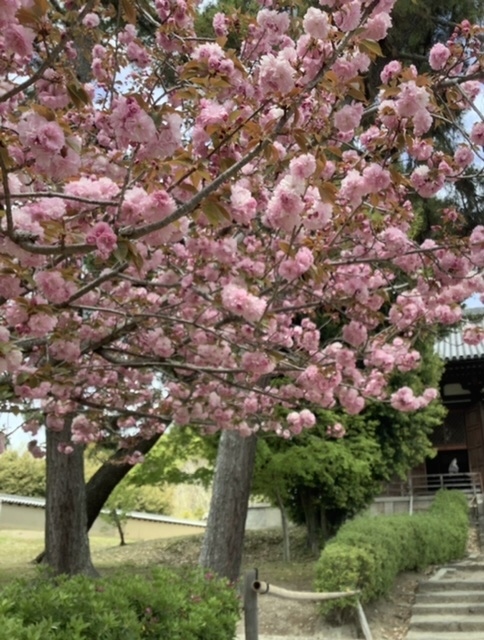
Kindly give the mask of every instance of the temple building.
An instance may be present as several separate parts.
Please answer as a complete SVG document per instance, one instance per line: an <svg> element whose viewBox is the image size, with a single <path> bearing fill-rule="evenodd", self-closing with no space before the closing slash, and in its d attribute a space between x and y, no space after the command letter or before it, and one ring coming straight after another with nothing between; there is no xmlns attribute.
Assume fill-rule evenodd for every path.
<svg viewBox="0 0 484 640"><path fill-rule="evenodd" d="M484 341L474 346L463 342L463 326L453 330L443 339L436 344L436 350L445 363L445 368L441 383L441 396L448 413L443 424L433 432L432 442L438 452L435 458L427 460L425 464L427 474L438 474L447 473L452 460L456 459L460 473L477 472L484 478ZM483 308L466 313L474 321L483 322Z"/></svg>

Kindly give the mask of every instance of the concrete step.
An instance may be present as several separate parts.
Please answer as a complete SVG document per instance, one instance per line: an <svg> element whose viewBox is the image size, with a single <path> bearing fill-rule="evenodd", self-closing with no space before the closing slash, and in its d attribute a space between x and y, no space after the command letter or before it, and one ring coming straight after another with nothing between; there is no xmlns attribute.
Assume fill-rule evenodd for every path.
<svg viewBox="0 0 484 640"><path fill-rule="evenodd" d="M438 640L440 640L440 632L457 631L462 632L481 631L481 640L484 638L484 615L459 615L425 614L415 614L410 618L410 630L432 631L436 634L438 633Z"/></svg>
<svg viewBox="0 0 484 640"><path fill-rule="evenodd" d="M425 614L440 615L440 614L447 615L455 614L456 615L484 615L484 602L476 602L472 601L464 602L425 602L417 601L412 608L412 613L419 615Z"/></svg>
<svg viewBox="0 0 484 640"><path fill-rule="evenodd" d="M483 581L479 580L454 580L450 579L448 580L424 581L418 584L418 593L421 593L433 591L481 591L484 585Z"/></svg>
<svg viewBox="0 0 484 640"><path fill-rule="evenodd" d="M468 632L470 631L439 631L437 636L435 632L429 631L410 630L408 634L405 636L405 640L483 640L483 633L480 631Z"/></svg>
<svg viewBox="0 0 484 640"><path fill-rule="evenodd" d="M470 602L475 602L484 603L484 589L476 591L471 590L431 591L421 591L417 592L415 602L420 604L431 603L447 603Z"/></svg>
<svg viewBox="0 0 484 640"><path fill-rule="evenodd" d="M448 568L452 570L465 571L473 572L480 571L484 572L484 560L474 561L467 560L461 562L450 565Z"/></svg>

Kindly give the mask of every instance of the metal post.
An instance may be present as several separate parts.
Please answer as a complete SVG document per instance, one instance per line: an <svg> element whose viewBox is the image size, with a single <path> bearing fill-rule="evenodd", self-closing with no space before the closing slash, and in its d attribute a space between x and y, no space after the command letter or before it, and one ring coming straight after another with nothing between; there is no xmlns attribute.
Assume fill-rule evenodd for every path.
<svg viewBox="0 0 484 640"><path fill-rule="evenodd" d="M246 572L244 587L244 612L245 634L245 640L259 640L258 629L258 595L252 586L254 582L258 580L258 573L257 568Z"/></svg>

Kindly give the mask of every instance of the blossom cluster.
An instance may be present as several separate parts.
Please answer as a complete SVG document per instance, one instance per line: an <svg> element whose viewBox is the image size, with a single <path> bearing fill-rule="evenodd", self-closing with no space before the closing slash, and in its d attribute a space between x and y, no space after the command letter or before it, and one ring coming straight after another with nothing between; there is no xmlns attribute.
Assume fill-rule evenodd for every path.
<svg viewBox="0 0 484 640"><path fill-rule="evenodd" d="M0 0L0 124L2 131L0 198L3 208L0 232L0 375L10 407L43 410L48 428L58 431L72 414L73 443L62 448L68 454L74 444L96 442L109 432L122 439L134 431L148 438L171 423L199 425L202 430L237 429L246 436L263 429L289 438L314 425L316 408L342 407L349 415L361 412L369 401L387 402L399 411L419 411L436 397L436 390L387 389L392 374L417 369L420 358L414 342L437 325L452 325L461 319L461 303L473 292L484 294L484 227L477 226L468 239L453 232L460 213L443 207L441 223L425 241L418 237L419 216L414 197L431 198L451 188L484 152L484 122L476 121L466 135L456 118L473 104L480 89L474 78L482 66L482 29L459 24L448 42L431 47L428 74L389 60L381 72L381 86L373 106L360 89L391 24L392 0L333 0L295 17L271 3L250 20L238 53L224 44L228 35L238 32L237 16L218 13L214 18L215 41L200 40L194 30L192 2L156 0L156 31L149 45L135 23L120 24L113 39L107 6L88 2L76 21L68 11L64 18L47 3ZM461 141L453 154L438 149L431 128L454 112ZM327 434L340 438L345 430L336 423ZM468 332L469 340L477 340L481 332Z"/></svg>

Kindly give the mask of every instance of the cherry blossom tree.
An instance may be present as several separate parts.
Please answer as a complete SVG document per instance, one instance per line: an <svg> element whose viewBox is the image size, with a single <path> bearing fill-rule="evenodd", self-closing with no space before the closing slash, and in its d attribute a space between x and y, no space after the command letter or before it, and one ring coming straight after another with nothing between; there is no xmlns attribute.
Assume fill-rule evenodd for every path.
<svg viewBox="0 0 484 640"><path fill-rule="evenodd" d="M95 1L0 0L0 152L1 188L0 355L3 410L32 412L23 427L34 435L41 421L47 425L47 495L46 560L57 573L91 572L82 471L83 445L114 437L132 465L143 460L132 448L133 436L150 440L172 423L197 425L204 434L223 429L248 437L263 430L288 438L316 424L311 408L340 406L350 414L359 413L371 397L403 411L416 411L436 398L436 389L385 391L390 374L415 368L420 358L411 343L436 323L451 324L461 320L460 303L473 292L483 292L484 228L477 227L468 240L453 233L460 213L447 209L431 238L420 244L415 238L411 193L430 198L453 183L483 150L484 124L474 102L482 75L482 30L463 21L446 44L430 50L431 74L422 75L396 61L384 66L378 100L370 104L365 97L363 77L374 61L391 22L392 0L331 0L299 17L279 6L264 7L250 23L239 54L226 47L227 37L239 24L229 15L215 15L216 40L199 39L192 25L197 6L181 0L155 0L155 38L149 47L138 34L136 11L128 1L109 7ZM458 126L463 142L454 155L435 150L426 135L432 126L472 108L480 118L468 133ZM322 343L321 328L326 321L342 327L338 335ZM409 154L419 165L407 176L399 159Z"/></svg>

